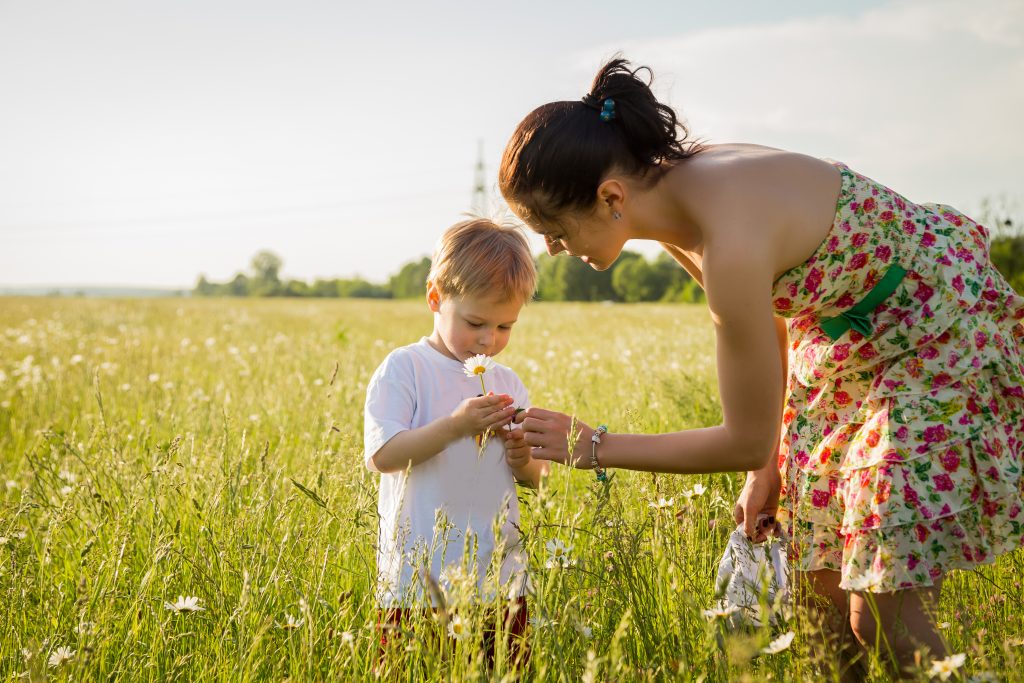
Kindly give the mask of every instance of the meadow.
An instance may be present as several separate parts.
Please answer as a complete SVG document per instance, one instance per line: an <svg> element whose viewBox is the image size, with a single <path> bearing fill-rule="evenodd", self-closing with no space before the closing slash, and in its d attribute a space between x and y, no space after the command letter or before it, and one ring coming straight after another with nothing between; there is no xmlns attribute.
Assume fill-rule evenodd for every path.
<svg viewBox="0 0 1024 683"><path fill-rule="evenodd" d="M531 657L524 673L500 656L490 671L480 650L488 608L466 608L458 612L465 635L457 639L426 637L451 622L425 614L384 658L378 658L374 588L377 477L362 464L362 408L366 381L389 350L430 333L430 316L421 302L218 299L103 300L6 298L0 309L0 680L392 680L681 681L839 680L834 649L817 643L815 621L800 610L773 628L734 630L704 612L714 603L714 573L733 525L731 509L742 481L741 475L674 476L618 471L606 486L589 473L557 468L540 490L520 489L524 547L531 561ZM617 431L657 432L716 424L719 420L712 331L705 307L689 305L530 304L499 360L521 374L535 405L560 409ZM953 573L945 585L937 617L951 653L965 653L966 661L949 679L1024 681L1024 553L1019 551L976 573ZM764 649L787 631L796 634L791 645L772 654ZM887 680L875 653L869 660L871 680ZM928 681L931 659L923 658L916 676ZM564 548L564 560L551 562L552 548Z"/></svg>

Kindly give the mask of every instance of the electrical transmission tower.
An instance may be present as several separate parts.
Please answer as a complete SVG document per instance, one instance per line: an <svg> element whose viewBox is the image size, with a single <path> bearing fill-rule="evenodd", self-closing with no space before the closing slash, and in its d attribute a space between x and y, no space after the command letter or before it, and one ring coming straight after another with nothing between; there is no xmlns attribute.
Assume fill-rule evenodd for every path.
<svg viewBox="0 0 1024 683"><path fill-rule="evenodd" d="M474 213L479 216L488 216L489 206L484 160L483 145L483 140L479 140L478 149L478 158L475 170L473 194L471 206Z"/></svg>

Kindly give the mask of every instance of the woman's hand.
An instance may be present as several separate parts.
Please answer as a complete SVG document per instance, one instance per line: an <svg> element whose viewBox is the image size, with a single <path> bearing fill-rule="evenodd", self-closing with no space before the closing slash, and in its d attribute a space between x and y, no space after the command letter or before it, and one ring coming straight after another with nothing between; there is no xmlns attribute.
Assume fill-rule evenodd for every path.
<svg viewBox="0 0 1024 683"><path fill-rule="evenodd" d="M746 482L734 508L734 518L737 524L743 526L745 535L754 543L766 541L769 535L778 533L778 524L776 517L781 489L781 476L774 459L765 467L760 470L748 472Z"/></svg>
<svg viewBox="0 0 1024 683"><path fill-rule="evenodd" d="M532 448L531 454L534 459L545 460L571 465L581 469L591 469L592 465L590 459L591 438L594 432L589 426L562 413L531 407L517 415L514 421L521 424L526 441ZM574 437L574 450L570 453L570 441ZM570 428L575 431L570 435Z"/></svg>

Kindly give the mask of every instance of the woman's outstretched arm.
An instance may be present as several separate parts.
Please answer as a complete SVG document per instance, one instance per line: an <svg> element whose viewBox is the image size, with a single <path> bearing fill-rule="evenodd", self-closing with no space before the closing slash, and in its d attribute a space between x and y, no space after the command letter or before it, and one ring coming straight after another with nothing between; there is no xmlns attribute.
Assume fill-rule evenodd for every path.
<svg viewBox="0 0 1024 683"><path fill-rule="evenodd" d="M597 449L600 466L648 471L683 473L760 470L774 457L782 411L783 372L779 362L779 342L771 302L773 271L765 252L738 239L736 244L719 244L714 258L708 252L703 264L703 278L716 334L718 375L724 420L719 426L657 435L607 434ZM533 408L518 416L535 457L590 468L591 426L579 423L580 432L572 454L568 450L569 415Z"/></svg>

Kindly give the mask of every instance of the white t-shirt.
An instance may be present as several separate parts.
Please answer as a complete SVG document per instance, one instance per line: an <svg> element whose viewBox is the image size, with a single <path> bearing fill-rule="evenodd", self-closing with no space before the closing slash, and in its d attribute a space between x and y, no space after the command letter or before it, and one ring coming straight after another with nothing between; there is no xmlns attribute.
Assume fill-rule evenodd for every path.
<svg viewBox="0 0 1024 683"><path fill-rule="evenodd" d="M504 438L492 435L481 457L473 437L460 438L432 458L407 470L381 474L379 495L378 604L383 607L407 606L421 601L425 581L415 570L428 568L433 581L441 582L443 569L450 566L475 567L478 586L486 595L484 581L496 547L501 547L500 584L512 598L526 593L525 567L515 526L520 520L513 473L505 460ZM481 394L479 377L466 377L462 363L435 350L424 337L418 342L392 351L373 374L367 389L364 432L364 463L376 472L371 457L399 432L419 428L450 414L461 401ZM528 407L528 391L510 368L497 364L483 376L487 391L512 396L516 407ZM462 555L475 552L467 566ZM495 537L495 519L500 523Z"/></svg>

